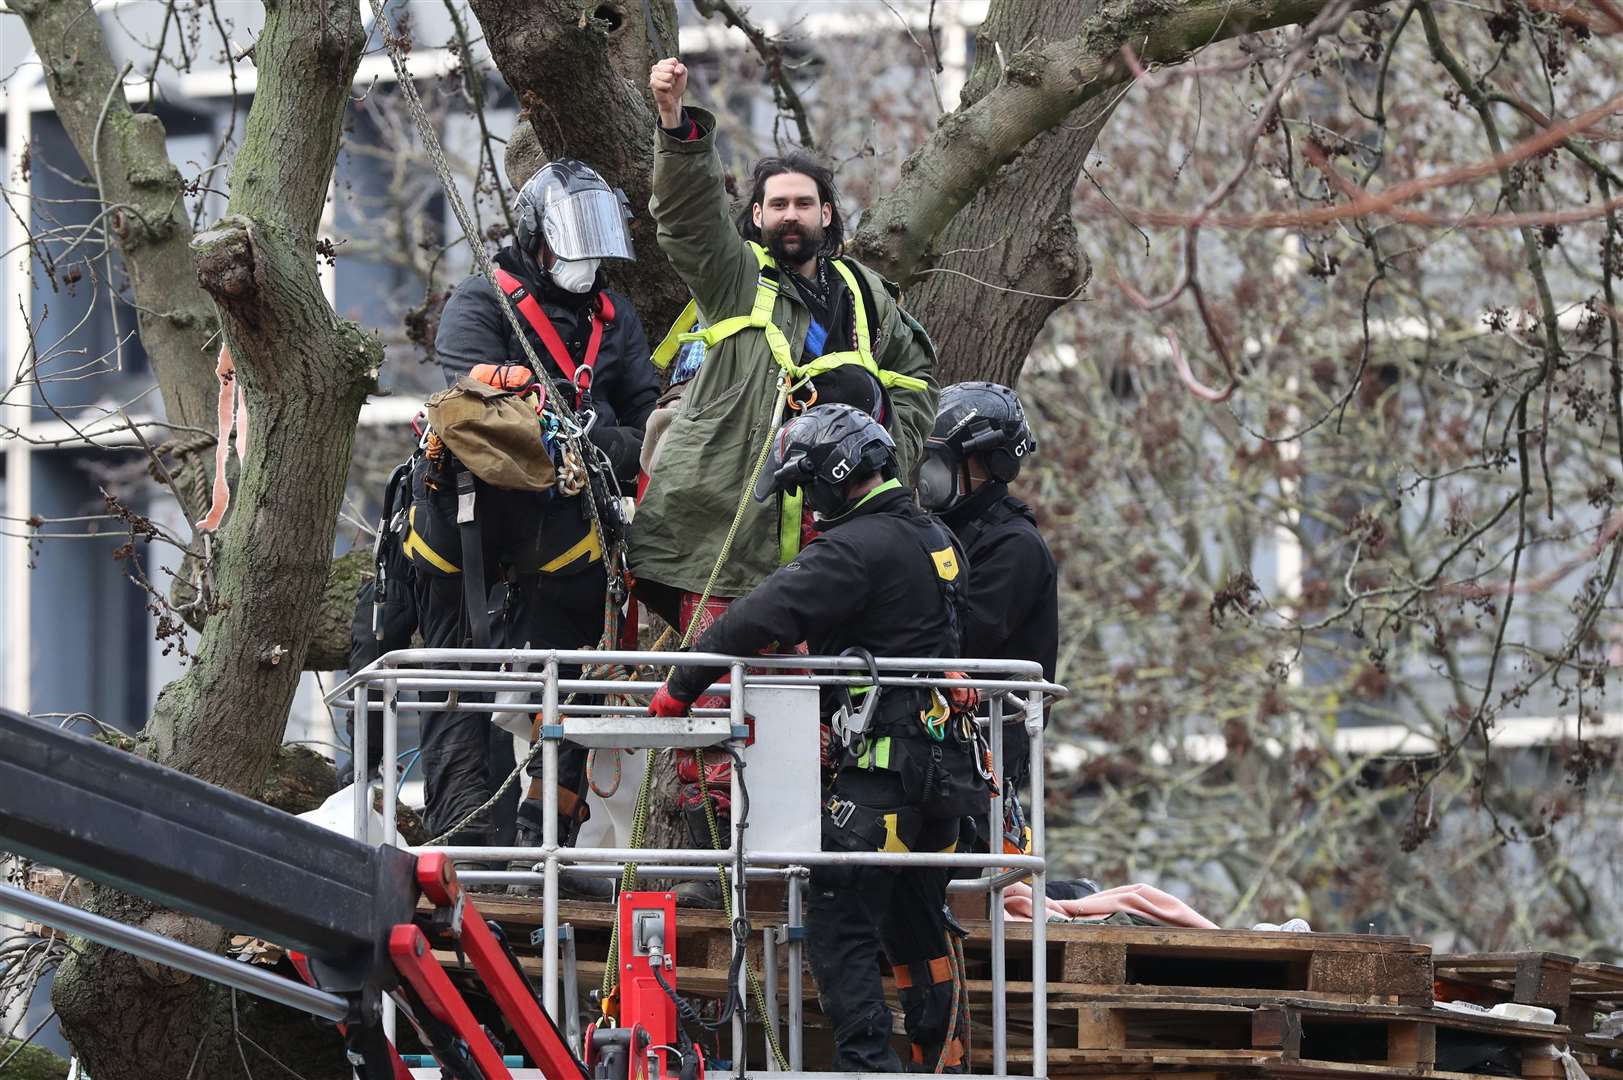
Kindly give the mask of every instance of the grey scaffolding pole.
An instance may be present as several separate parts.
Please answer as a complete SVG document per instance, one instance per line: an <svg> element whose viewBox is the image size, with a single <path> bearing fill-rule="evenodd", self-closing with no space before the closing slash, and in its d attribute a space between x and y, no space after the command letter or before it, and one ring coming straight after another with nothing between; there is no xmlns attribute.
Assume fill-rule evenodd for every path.
<svg viewBox="0 0 1623 1080"><path fill-rule="evenodd" d="M631 651L407 649L388 654L334 688L329 703L351 694L356 704L355 751L364 768L369 685L381 682L385 756L395 748L400 713L444 707L431 702L400 702L400 691L501 692L510 700L478 706L482 712L541 713L543 784L556 788L559 740L567 738L583 745L654 747L743 747L748 693L752 687L828 687L872 684L865 661L846 657L771 656L742 658L711 654ZM769 838L757 838L747 850L737 815L724 850L559 847L556 800L545 800L541 847L423 847L413 852L441 851L454 860L531 862L533 870L468 872L467 882L543 884L542 997L547 1013L560 1022L558 875L563 865L609 876L631 861L660 876L701 877L719 865L731 865L734 910L747 911L747 883L762 876L785 877L788 892L786 1050L792 1076L810 1077L803 1069L803 970L804 876L816 866L853 865L974 869L991 874L953 888L986 892L991 941L994 1073L1007 1076L1007 934L1003 897L1008 884L1030 878L1035 898L1043 895L1046 874L1043 767L1043 701L1067 691L1044 679L1039 665L1021 660L954 659L951 666L969 677L951 680L939 675L942 659L878 658L879 686L977 688L988 703L985 721L996 776L1003 778L1004 701L1018 707L1030 743L1032 855L1001 854L1003 800L1001 789L988 806L990 849L987 853L912 853L773 850ZM559 678L562 665L669 666L679 662L728 667L731 682L711 687L706 694L727 697L727 709L699 709L688 719L649 718L642 707L561 703L567 694L650 695L660 682ZM1033 1076L1046 1075L1046 925L1039 916L1032 923ZM735 1076L746 1077L746 1027L740 1010L731 1026ZM356 785L356 828L363 828L370 799L366 786ZM735 768L731 785L734 805L741 805L741 778ZM384 841L394 843L395 820L385 812ZM385 810L393 810L392 786L386 783Z"/></svg>

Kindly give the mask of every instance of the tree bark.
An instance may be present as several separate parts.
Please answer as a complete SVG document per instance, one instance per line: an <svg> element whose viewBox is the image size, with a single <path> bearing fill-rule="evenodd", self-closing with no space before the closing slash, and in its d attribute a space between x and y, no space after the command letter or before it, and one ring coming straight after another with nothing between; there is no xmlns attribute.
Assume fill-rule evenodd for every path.
<svg viewBox="0 0 1623 1080"><path fill-rule="evenodd" d="M631 227L637 260L608 267L615 285L632 297L651 336L657 339L687 301L687 292L658 247L653 222L646 209L652 193L652 148L657 120L646 84L657 42L674 51L677 40L677 16L672 0L618 0L586 5L577 0L533 0L517 4L499 0L470 0L500 74L518 98L545 158L578 157L625 191L635 214ZM521 184L539 162L526 161L524 167L508 168L509 178Z"/></svg>
<svg viewBox="0 0 1623 1080"><path fill-rule="evenodd" d="M1061 124L1035 138L1011 162L996 170L971 202L949 222L933 243L934 265L919 268L907 295L908 306L928 329L939 353L938 379L943 386L970 378L1015 385L1033 341L1050 315L1081 292L1090 275L1071 212L1072 195L1082 166L1117 99L1107 95L1077 107ZM998 87L1003 72L999 52L1006 56L1021 43L1053 39L1080 23L1095 0L1069 0L1063 3L1026 1L995 4L977 33L976 62L963 91L963 108L973 107Z"/></svg>
<svg viewBox="0 0 1623 1080"><path fill-rule="evenodd" d="M217 320L210 299L196 282L190 245L193 234L182 196L182 177L167 155L165 126L159 116L131 111L96 14L86 0L19 0L8 7L21 15L38 53L53 106L79 156L99 180L101 202L110 210L105 231L121 256L129 279L140 339L155 373L170 424L213 429L215 410L215 364ZM207 468L208 454L193 453L184 468ZM184 505L188 520L200 519L206 506ZM180 484L183 493L194 486Z"/></svg>
<svg viewBox="0 0 1623 1080"><path fill-rule="evenodd" d="M324 299L316 269L316 232L354 75L364 44L357 7L334 0L284 0L269 5L255 54L261 77L234 168L228 217L193 240L196 280L214 300L245 394L248 434L246 459L215 569L219 605L203 631L192 668L162 692L139 749L161 763L242 794L259 794L281 739L324 590L359 409L381 363L381 345L357 326L338 319ZM236 1077L248 1073L235 1032L243 1005L214 985L159 970L114 951L86 944L59 971L52 993L66 1035L93 1075L109 1078ZM205 948L222 947L223 929L99 889L91 905L122 920L148 926Z"/></svg>

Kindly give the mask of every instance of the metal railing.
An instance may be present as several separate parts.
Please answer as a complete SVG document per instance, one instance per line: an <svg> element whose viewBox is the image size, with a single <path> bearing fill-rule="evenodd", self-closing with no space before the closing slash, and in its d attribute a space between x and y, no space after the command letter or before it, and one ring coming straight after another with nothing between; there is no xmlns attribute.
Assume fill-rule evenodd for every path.
<svg viewBox="0 0 1623 1080"><path fill-rule="evenodd" d="M726 746L740 752L747 741L746 705L752 688L871 686L867 662L853 657L763 656L744 658L705 653L578 650L410 649L388 653L341 683L325 697L329 705L354 708L352 759L367 762L369 712L382 711L382 762L398 760L398 718L404 712L466 711L541 715L543 789L557 791L560 742L626 746ZM540 871L469 871L458 875L467 883L542 884L543 1005L557 1023L560 1015L559 871L565 863L580 873L618 877L625 863L637 863L642 874L666 878L710 878L719 864L730 867L735 912L746 912L749 880L783 878L787 888L787 1058L792 1073L803 1071L803 940L804 887L813 866L859 865L977 869L990 875L952 882L950 889L989 895L994 1074L1007 1075L1007 931L1003 894L1009 884L1029 878L1035 897L1045 894L1043 707L1045 697L1065 696L1065 689L1044 679L1039 665L1025 660L878 658L880 686L980 689L986 714L978 720L992 748L994 775L1003 778L1004 709L1014 707L1029 737L1031 855L747 849L739 815L732 815L728 848L715 850L560 847L556 799L545 797L541 847L420 847L413 852L442 851L455 860L534 862ZM727 667L731 682L712 686L705 695L727 697L727 709L695 709L692 720L649 718L643 704L565 703L568 694L646 697L662 682L560 677L561 667L650 666L662 671L676 663ZM1031 922L1033 1076L1046 1076L1046 927L1040 915ZM384 843L395 843L397 786L389 776L381 787ZM745 1025L743 1008L734 1012L732 1035L735 1076L745 1077ZM1002 791L990 799L987 820L991 847L1000 848L1004 825ZM365 838L371 802L370 784L356 784L355 836ZM731 780L732 806L743 806L745 779L735 767ZM501 702L455 702L459 693L501 693ZM764 1022L776 1026L776 968L767 980L773 991ZM407 690L452 695L453 700L400 700ZM940 674L945 664L968 677L949 679ZM382 702L368 700L372 685L382 689Z"/></svg>

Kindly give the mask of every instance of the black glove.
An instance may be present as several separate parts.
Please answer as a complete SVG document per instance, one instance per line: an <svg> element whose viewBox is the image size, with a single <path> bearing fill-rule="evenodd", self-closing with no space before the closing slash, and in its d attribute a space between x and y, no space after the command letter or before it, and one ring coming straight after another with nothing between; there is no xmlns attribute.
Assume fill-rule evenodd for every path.
<svg viewBox="0 0 1623 1080"><path fill-rule="evenodd" d="M643 432L635 428L594 424L587 433L588 438L608 459L615 477L622 486L635 485L638 478Z"/></svg>

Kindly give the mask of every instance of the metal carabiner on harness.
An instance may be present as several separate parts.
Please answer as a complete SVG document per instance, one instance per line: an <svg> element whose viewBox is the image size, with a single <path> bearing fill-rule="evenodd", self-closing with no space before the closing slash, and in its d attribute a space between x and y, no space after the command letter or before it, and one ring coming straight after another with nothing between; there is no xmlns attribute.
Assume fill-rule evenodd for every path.
<svg viewBox="0 0 1623 1080"><path fill-rule="evenodd" d="M868 650L858 647L850 647L839 655L858 657L866 663L872 683L860 706L853 706L852 687L842 687L840 691L843 702L830 718L831 730L847 749L859 756L876 710L881 691L877 661Z"/></svg>

